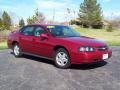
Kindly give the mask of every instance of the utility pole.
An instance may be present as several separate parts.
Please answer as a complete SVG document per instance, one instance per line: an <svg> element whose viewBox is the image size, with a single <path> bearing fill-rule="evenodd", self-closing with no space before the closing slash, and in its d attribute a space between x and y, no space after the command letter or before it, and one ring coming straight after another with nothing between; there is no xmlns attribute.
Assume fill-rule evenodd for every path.
<svg viewBox="0 0 120 90"><path fill-rule="evenodd" d="M75 16L76 12L75 10L73 11L74 15L74 19L75 21Z"/></svg>
<svg viewBox="0 0 120 90"><path fill-rule="evenodd" d="M68 22L70 22L70 17L71 11L68 7L67 9L68 17ZM70 24L71 23L67 24L70 25Z"/></svg>
<svg viewBox="0 0 120 90"><path fill-rule="evenodd" d="M55 21L55 9L53 9L53 24Z"/></svg>

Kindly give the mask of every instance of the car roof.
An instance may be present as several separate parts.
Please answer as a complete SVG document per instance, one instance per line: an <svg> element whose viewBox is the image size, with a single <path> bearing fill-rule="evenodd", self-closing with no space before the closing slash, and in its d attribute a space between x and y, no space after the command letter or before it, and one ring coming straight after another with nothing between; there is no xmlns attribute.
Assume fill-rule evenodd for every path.
<svg viewBox="0 0 120 90"><path fill-rule="evenodd" d="M33 24L29 25L25 25L28 26L41 26L45 27L50 26L64 26L66 25L61 25L49 24Z"/></svg>

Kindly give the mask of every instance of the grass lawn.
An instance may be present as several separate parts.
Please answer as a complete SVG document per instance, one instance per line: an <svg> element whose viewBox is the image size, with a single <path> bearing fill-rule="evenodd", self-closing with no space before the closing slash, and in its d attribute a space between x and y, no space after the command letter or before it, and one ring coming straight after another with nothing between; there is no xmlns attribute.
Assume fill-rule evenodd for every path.
<svg viewBox="0 0 120 90"><path fill-rule="evenodd" d="M3 50L8 48L7 45L7 43L5 42L0 42L0 50Z"/></svg>
<svg viewBox="0 0 120 90"><path fill-rule="evenodd" d="M120 46L120 30L115 30L112 32L106 32L106 30L102 29L90 29L80 28L75 29L79 32L81 32L79 33L83 36L86 36L96 38L104 41L108 43L108 45L113 46Z"/></svg>

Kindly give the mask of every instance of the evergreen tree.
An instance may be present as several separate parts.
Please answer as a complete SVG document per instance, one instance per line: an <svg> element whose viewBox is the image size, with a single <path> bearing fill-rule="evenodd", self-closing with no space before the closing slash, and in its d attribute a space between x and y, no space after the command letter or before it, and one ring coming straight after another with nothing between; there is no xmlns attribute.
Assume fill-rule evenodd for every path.
<svg viewBox="0 0 120 90"><path fill-rule="evenodd" d="M19 27L23 27L25 24L24 20L22 18L19 22Z"/></svg>
<svg viewBox="0 0 120 90"><path fill-rule="evenodd" d="M102 13L101 9L100 4L97 3L97 0L85 0L83 1L85 2L81 3L79 11L79 15L78 13L79 17L79 19L82 23L82 24L87 26L90 27L94 27L95 25L99 27L99 24L102 28Z"/></svg>
<svg viewBox="0 0 120 90"><path fill-rule="evenodd" d="M44 15L40 12L39 13L38 9L36 9L35 14L31 17L28 18L27 21L28 24L41 23L42 23L46 20L45 19Z"/></svg>
<svg viewBox="0 0 120 90"><path fill-rule="evenodd" d="M36 9L35 14L35 22L38 23L44 23L45 19L45 16L43 15L44 14L38 11L40 10Z"/></svg>
<svg viewBox="0 0 120 90"><path fill-rule="evenodd" d="M0 20L0 29L2 29L3 23L1 17Z"/></svg>
<svg viewBox="0 0 120 90"><path fill-rule="evenodd" d="M2 20L3 18L2 22L3 21L4 28L8 30L9 30L11 25L12 25L11 19L7 12L5 10L2 15Z"/></svg>
<svg viewBox="0 0 120 90"><path fill-rule="evenodd" d="M27 23L28 25L33 24L35 23L33 17L29 17L27 20Z"/></svg>

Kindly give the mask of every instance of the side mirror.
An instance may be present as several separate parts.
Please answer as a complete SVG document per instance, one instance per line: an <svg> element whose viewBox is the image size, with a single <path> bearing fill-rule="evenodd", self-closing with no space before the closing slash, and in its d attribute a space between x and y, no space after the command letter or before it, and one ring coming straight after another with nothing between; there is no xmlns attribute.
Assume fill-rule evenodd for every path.
<svg viewBox="0 0 120 90"><path fill-rule="evenodd" d="M48 39L48 35L46 34L41 34L40 36L42 40L47 39Z"/></svg>

